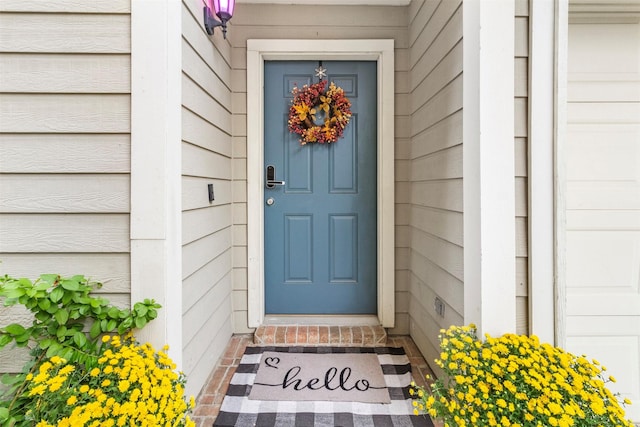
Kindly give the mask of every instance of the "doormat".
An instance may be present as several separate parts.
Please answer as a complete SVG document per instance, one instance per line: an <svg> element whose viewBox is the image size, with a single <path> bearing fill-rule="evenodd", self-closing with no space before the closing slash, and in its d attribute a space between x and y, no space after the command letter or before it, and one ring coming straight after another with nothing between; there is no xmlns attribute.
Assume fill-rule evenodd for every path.
<svg viewBox="0 0 640 427"><path fill-rule="evenodd" d="M412 399L409 393L411 378L411 366L403 348L385 347L280 347L271 346L267 347L248 347L231 381L214 426L219 427L244 427L248 426L271 427L334 427L366 426L371 427L433 427L431 420L423 415L413 415ZM382 371L390 403L371 403L344 401L255 400L249 398L258 371L265 352L276 353L275 357L281 357L286 353L327 355L334 354L375 354ZM339 385L339 372L335 381L335 376L331 384ZM356 377L352 373L348 380L352 382ZM324 378L314 385L324 384Z"/></svg>
<svg viewBox="0 0 640 427"><path fill-rule="evenodd" d="M326 354L263 352L256 376L249 396L251 400L329 401L347 401L373 403L390 403L389 394L378 357L375 353L338 353Z"/></svg>

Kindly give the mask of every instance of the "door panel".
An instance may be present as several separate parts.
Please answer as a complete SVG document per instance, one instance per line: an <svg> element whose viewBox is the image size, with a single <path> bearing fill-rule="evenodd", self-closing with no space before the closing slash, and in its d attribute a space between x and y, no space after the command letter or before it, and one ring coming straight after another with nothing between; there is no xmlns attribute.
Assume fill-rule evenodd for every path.
<svg viewBox="0 0 640 427"><path fill-rule="evenodd" d="M318 61L266 61L265 66L265 166L272 165L276 168L276 179L285 181L284 185L265 189L265 310L267 314L353 314L376 313L377 309L377 134L377 66L375 62L325 61L323 65L328 71L327 80L343 88L352 105L353 115L342 136L335 144L309 144L301 146L296 135L288 132L287 123L293 88L319 81L314 75Z"/></svg>
<svg viewBox="0 0 640 427"><path fill-rule="evenodd" d="M603 23L571 24L569 28L567 186L567 319L566 330L568 350L598 359L619 382L607 386L636 402L640 401L640 23ZM640 422L640 405L626 407L628 417Z"/></svg>

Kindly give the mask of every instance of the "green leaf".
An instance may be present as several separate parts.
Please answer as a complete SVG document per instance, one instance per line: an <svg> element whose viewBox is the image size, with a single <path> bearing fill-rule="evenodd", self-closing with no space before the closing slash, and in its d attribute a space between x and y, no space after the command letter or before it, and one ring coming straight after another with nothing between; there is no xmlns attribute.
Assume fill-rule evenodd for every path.
<svg viewBox="0 0 640 427"><path fill-rule="evenodd" d="M8 278L9 279L3 278L2 283L2 289L15 289L20 287L20 283L16 279Z"/></svg>
<svg viewBox="0 0 640 427"><path fill-rule="evenodd" d="M64 294L64 290L60 287L56 287L55 289L51 291L49 298L50 298L52 302L56 303L60 301L62 298Z"/></svg>
<svg viewBox="0 0 640 427"><path fill-rule="evenodd" d="M6 346L7 344L11 343L13 339L12 336L11 336L7 334L3 334L1 335L0 336L0 348L2 348Z"/></svg>
<svg viewBox="0 0 640 427"><path fill-rule="evenodd" d="M62 345L56 342L54 342L47 350L46 355L47 357L51 357L59 353L62 349Z"/></svg>
<svg viewBox="0 0 640 427"><path fill-rule="evenodd" d="M6 332L14 336L16 336L24 334L26 330L23 326L15 323L9 325L4 328Z"/></svg>
<svg viewBox="0 0 640 427"><path fill-rule="evenodd" d="M64 305L68 305L71 301L72 300L74 295L73 291L65 291L62 300L62 304Z"/></svg>
<svg viewBox="0 0 640 427"><path fill-rule="evenodd" d="M24 379L22 374L4 374L0 379L1 383L8 386L16 384L22 382Z"/></svg>
<svg viewBox="0 0 640 427"><path fill-rule="evenodd" d="M135 324L138 329L142 329L146 324L147 323L147 319L142 317L137 317L135 320Z"/></svg>
<svg viewBox="0 0 640 427"><path fill-rule="evenodd" d="M0 294L8 299L19 298L25 294L25 290L21 288L18 288L14 289L7 289L5 290L1 293Z"/></svg>
<svg viewBox="0 0 640 427"><path fill-rule="evenodd" d="M110 318L114 319L118 319L119 318L120 310L116 307L112 307L108 310L107 314Z"/></svg>
<svg viewBox="0 0 640 427"><path fill-rule="evenodd" d="M43 310L47 310L51 305L51 301L48 299L42 299L38 302L38 306Z"/></svg>
<svg viewBox="0 0 640 427"><path fill-rule="evenodd" d="M44 274L40 276L40 279L50 285L54 285L60 278L60 276L56 274Z"/></svg>
<svg viewBox="0 0 640 427"><path fill-rule="evenodd" d="M100 322L96 321L94 321L92 325L89 333L91 338L95 339L95 338L99 336L101 332Z"/></svg>
<svg viewBox="0 0 640 427"><path fill-rule="evenodd" d="M73 336L74 343L79 347L77 348L82 348L86 345L87 341L85 334L81 332L76 332Z"/></svg>
<svg viewBox="0 0 640 427"><path fill-rule="evenodd" d="M15 337L16 345L21 347L27 344L31 336L30 332L26 330L24 334Z"/></svg>
<svg viewBox="0 0 640 427"><path fill-rule="evenodd" d="M78 354L71 348L66 348L66 349L61 355L62 358L69 361L73 360L74 354Z"/></svg>
<svg viewBox="0 0 640 427"><path fill-rule="evenodd" d="M9 417L9 409L4 407L0 407L0 422L2 422L6 421Z"/></svg>
<svg viewBox="0 0 640 427"><path fill-rule="evenodd" d="M151 320L156 318L157 316L157 311L153 309L149 309L147 315L147 317Z"/></svg>
<svg viewBox="0 0 640 427"><path fill-rule="evenodd" d="M56 335L60 341L66 335L67 331L67 330L66 326L62 325L57 328Z"/></svg>
<svg viewBox="0 0 640 427"><path fill-rule="evenodd" d="M116 328L117 324L116 320L111 319L111 320L108 321L106 330L109 332L113 331Z"/></svg>
<svg viewBox="0 0 640 427"><path fill-rule="evenodd" d="M56 335L57 327L58 326L54 323L56 322L48 322L48 323L46 327L47 334L52 337Z"/></svg>
<svg viewBox="0 0 640 427"><path fill-rule="evenodd" d="M142 304L136 304L135 306L135 310L138 316L145 316L149 310L148 307Z"/></svg>
<svg viewBox="0 0 640 427"><path fill-rule="evenodd" d="M40 340L39 347L44 350L45 349L46 349L56 342L52 339L48 338L41 341Z"/></svg>
<svg viewBox="0 0 640 427"><path fill-rule="evenodd" d="M127 317L129 318L124 319L118 327L118 333L123 336L126 332L130 330L133 324L133 318L131 317Z"/></svg>
<svg viewBox="0 0 640 427"><path fill-rule="evenodd" d="M80 285L77 281L66 279L61 281L61 286L65 289L71 291L77 291L80 289Z"/></svg>
<svg viewBox="0 0 640 427"><path fill-rule="evenodd" d="M67 321L69 318L69 313L64 309L59 309L54 315L54 317L58 323L60 325L64 325Z"/></svg>
<svg viewBox="0 0 640 427"><path fill-rule="evenodd" d="M49 283L45 282L41 282L34 285L34 289L38 291L45 291L52 285Z"/></svg>

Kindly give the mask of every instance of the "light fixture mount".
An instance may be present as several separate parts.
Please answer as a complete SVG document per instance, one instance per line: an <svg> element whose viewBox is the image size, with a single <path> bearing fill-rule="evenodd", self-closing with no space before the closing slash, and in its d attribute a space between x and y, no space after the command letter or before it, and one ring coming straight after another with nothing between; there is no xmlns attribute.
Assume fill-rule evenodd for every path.
<svg viewBox="0 0 640 427"><path fill-rule="evenodd" d="M222 28L223 36L226 40L227 27L227 23L233 16L235 5L235 0L205 0L205 5L203 9L204 20L204 26L207 34L212 35L214 34L214 28L219 26ZM215 19L214 14L217 16L219 20Z"/></svg>

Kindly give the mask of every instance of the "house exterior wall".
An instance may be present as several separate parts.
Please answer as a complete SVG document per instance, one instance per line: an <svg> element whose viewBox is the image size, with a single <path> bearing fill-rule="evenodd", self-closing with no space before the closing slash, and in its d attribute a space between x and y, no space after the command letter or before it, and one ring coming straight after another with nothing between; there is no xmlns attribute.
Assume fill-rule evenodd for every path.
<svg viewBox="0 0 640 427"><path fill-rule="evenodd" d="M129 306L130 283L129 228L130 195L130 0L86 2L72 1L33 1L7 0L0 3L0 91L2 98L0 107L0 274L33 278L42 273L83 274L105 283L99 292L120 306ZM6 349L0 352L0 372L18 372L26 356L15 350ZM7 324L25 316L21 311L12 308L0 310L0 324Z"/></svg>
<svg viewBox="0 0 640 427"><path fill-rule="evenodd" d="M251 332L247 325L246 74L246 40L251 38L344 39L390 38L395 40L396 326L390 333L411 334L427 357L436 357L438 329L463 322L462 70L462 0L415 0L407 7L239 4L229 30L229 40L223 40L218 29L212 39L202 29L200 1L182 0L182 172L182 358L190 392L198 392L232 332ZM50 2L5 0L0 7L1 68L0 143L0 273L33 277L41 272L82 273L104 281L110 300L126 307L130 302L130 151L131 33L129 0L87 3L64 0ZM527 332L527 145L528 1L516 1L515 95L515 146L518 332ZM0 360L0 371L17 371L21 356L4 351ZM445 317L439 317L433 308L436 295L445 303ZM0 324L21 314L13 310L2 310ZM213 184L215 200L209 204L206 185ZM308 25L307 16L324 25Z"/></svg>
<svg viewBox="0 0 640 427"><path fill-rule="evenodd" d="M438 356L438 330L453 324L465 324L464 314L463 259L464 244L462 174L462 14L461 1L449 0L442 2L415 0L409 5L409 67L411 106L411 144L410 257L410 328L412 336L427 358ZM515 105L516 258L516 300L517 332L524 333L528 332L527 221L527 177L528 85L528 1L522 0L516 2L514 22L516 38L515 47ZM437 315L434 305L436 296L446 305L444 317Z"/></svg>
<svg viewBox="0 0 640 427"><path fill-rule="evenodd" d="M229 40L224 40L219 29L209 38L202 25L202 5L200 1L184 0L182 7L182 223L183 367L188 379L188 391L195 394L201 389L214 365L221 355L232 332L231 309L232 265L232 193L231 46ZM214 200L209 203L207 184L213 184Z"/></svg>
<svg viewBox="0 0 640 427"><path fill-rule="evenodd" d="M438 329L463 323L463 205L462 182L462 2L458 0L439 2L427 0L413 0L409 7L409 85L411 116L410 151L411 167L409 228L411 237L408 253L410 276L410 333L428 361L438 356ZM437 315L434 306L436 295L445 303L444 317Z"/></svg>
<svg viewBox="0 0 640 427"><path fill-rule="evenodd" d="M0 272L16 276L34 277L41 273L84 274L106 283L100 291L119 306L130 306L131 279L130 252L131 148L131 10L129 0L89 3L61 0L53 2L3 1L0 20L1 65L0 148ZM231 334L231 200L231 90L230 43L222 38L218 30L211 40L202 27L200 2L184 0L182 10L182 155L183 347L183 369L189 376L188 390L198 392ZM26 355L15 350L2 350L0 372L18 372ZM0 312L0 325L28 316L14 308ZM206 186L213 183L215 199L210 205Z"/></svg>
<svg viewBox="0 0 640 427"><path fill-rule="evenodd" d="M247 323L247 296L246 143L246 39L375 39L386 38L395 40L396 134L396 215L397 221L396 250L396 326L390 333L408 333L407 263L406 259L408 244L406 200L408 200L407 173L409 126L406 64L407 54L406 7L315 6L244 4L236 5L236 12L231 25L232 40L233 138L233 199L234 237L233 312L235 332L250 332ZM309 17L313 17L314 22L327 24L309 25Z"/></svg>

